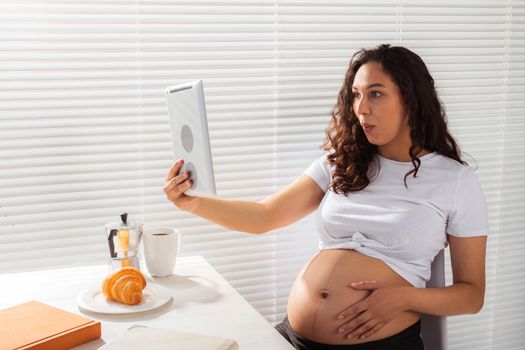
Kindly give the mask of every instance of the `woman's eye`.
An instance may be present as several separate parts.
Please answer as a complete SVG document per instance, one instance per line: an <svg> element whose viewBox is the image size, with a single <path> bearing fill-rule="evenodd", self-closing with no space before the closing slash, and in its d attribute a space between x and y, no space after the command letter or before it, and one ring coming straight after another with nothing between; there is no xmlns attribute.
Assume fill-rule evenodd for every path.
<svg viewBox="0 0 525 350"><path fill-rule="evenodd" d="M380 97L383 95L381 92L376 91L372 91L369 96L373 98ZM361 96L359 92L353 92L352 94L354 98L360 98L360 96Z"/></svg>

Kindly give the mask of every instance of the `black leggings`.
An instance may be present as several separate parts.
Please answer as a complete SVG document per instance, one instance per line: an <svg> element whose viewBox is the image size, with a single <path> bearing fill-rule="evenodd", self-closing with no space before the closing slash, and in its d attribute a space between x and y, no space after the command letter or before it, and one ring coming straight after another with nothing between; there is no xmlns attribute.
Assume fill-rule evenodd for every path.
<svg viewBox="0 0 525 350"><path fill-rule="evenodd" d="M423 350L424 348L422 340L420 336L420 321L400 332L384 339L357 344L349 345L333 345L314 342L301 336L292 329L288 321L287 317L274 328L296 349L301 350Z"/></svg>

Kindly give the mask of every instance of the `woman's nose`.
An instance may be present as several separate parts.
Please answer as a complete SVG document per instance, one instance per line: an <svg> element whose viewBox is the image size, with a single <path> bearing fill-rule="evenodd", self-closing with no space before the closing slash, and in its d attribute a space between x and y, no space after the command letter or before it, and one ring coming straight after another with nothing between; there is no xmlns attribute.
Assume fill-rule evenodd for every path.
<svg viewBox="0 0 525 350"><path fill-rule="evenodd" d="M365 97L360 97L362 98L356 98L354 101L354 112L356 116L364 115L368 115L370 113L368 103Z"/></svg>

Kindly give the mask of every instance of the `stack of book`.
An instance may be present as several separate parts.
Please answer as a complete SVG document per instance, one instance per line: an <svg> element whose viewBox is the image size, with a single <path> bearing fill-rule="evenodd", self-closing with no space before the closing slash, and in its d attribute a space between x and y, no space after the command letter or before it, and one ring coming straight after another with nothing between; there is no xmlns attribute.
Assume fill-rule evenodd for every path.
<svg viewBox="0 0 525 350"><path fill-rule="evenodd" d="M5 350L65 350L84 343L100 338L101 334L101 323L36 301L31 301L26 303L20 304L0 311L0 349Z"/></svg>

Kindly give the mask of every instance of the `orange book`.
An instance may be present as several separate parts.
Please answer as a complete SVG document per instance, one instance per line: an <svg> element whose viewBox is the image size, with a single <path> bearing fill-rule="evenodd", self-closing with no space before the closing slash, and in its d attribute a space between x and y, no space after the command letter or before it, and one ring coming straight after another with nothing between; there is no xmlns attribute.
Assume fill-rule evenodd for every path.
<svg viewBox="0 0 525 350"><path fill-rule="evenodd" d="M0 311L0 349L3 350L65 350L83 343L100 338L101 334L101 323L36 301L31 301L26 303L20 304Z"/></svg>

